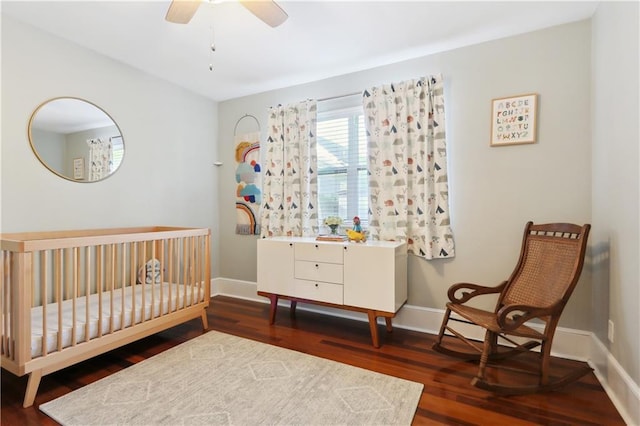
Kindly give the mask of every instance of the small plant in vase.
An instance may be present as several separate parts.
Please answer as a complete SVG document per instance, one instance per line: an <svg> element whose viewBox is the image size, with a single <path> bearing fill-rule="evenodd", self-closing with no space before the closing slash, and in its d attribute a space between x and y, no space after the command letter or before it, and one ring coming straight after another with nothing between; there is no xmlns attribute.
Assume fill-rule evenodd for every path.
<svg viewBox="0 0 640 426"><path fill-rule="evenodd" d="M331 230L331 234L336 235L337 233L338 228L343 222L341 218L336 216L330 216L324 219L324 225L328 226Z"/></svg>

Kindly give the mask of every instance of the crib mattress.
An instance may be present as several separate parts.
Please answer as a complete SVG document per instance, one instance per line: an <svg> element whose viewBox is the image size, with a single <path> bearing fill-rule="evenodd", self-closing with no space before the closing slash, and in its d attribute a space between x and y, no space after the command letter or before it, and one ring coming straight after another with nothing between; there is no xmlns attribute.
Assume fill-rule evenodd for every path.
<svg viewBox="0 0 640 426"><path fill-rule="evenodd" d="M86 341L87 330L91 339L140 323L143 317L145 321L183 308L204 300L204 287L186 286L173 283L158 283L156 284L142 284L126 287L124 292L120 289L102 293L101 304L99 294L93 294L88 297L82 296L75 299L75 340L73 333L74 327L73 300L67 300L61 303L51 303L46 306L47 330L45 339L43 339L43 306L31 308L31 357L35 358L43 355L43 342L46 340L46 353L58 351L60 347L65 348L71 346L74 340L78 343ZM58 309L62 309L62 325L59 332ZM86 311L87 303L89 308L88 328ZM60 333L61 339L60 345L57 340ZM98 308L102 304L102 311Z"/></svg>

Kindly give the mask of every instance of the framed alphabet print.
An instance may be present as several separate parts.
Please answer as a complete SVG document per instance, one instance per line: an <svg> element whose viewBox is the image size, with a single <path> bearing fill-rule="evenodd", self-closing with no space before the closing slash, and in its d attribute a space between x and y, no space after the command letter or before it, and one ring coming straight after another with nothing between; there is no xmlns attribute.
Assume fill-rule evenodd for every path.
<svg viewBox="0 0 640 426"><path fill-rule="evenodd" d="M536 137L537 94L526 94L515 96L493 99L492 102L491 114L492 112L491 136L490 145L493 146L536 143Z"/></svg>

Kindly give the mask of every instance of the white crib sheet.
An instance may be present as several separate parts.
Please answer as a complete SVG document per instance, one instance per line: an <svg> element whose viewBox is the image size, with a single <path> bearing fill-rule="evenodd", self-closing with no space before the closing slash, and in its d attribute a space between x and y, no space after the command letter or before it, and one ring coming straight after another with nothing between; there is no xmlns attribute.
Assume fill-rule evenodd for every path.
<svg viewBox="0 0 640 426"><path fill-rule="evenodd" d="M111 328L116 331L141 322L143 312L142 295L144 290L144 314L145 320L151 319L152 311L152 291L153 293L153 314L154 318L169 312L169 306L171 302L171 311L192 305L192 289L196 303L204 300L204 285L200 287L198 296L198 286L187 286L185 295L185 286L181 284L158 283L154 284L137 285L126 287L124 293L124 326L122 326L122 303L123 293L121 289L114 289L113 294L113 311L111 311L111 292L102 292L102 322L100 326L103 335L108 334ZM43 310L42 305L31 309L31 358L42 356L43 332ZM47 323L46 344L47 352L53 352L58 350L58 303L49 303L46 308ZM63 349L72 345L73 316L73 300L66 300L61 304L63 314L61 339ZM75 339L76 343L85 342L86 307L87 297L81 296L76 299L76 334ZM89 297L89 333L90 339L98 337L99 323L99 299L98 294L94 294ZM135 291L135 316L132 307L132 291ZM132 323L132 316L136 317Z"/></svg>

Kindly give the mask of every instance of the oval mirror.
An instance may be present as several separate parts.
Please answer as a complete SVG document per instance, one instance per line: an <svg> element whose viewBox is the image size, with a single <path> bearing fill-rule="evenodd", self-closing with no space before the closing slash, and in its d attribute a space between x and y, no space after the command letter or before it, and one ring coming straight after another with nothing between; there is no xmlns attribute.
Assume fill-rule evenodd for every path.
<svg viewBox="0 0 640 426"><path fill-rule="evenodd" d="M62 97L49 100L40 105L31 116L28 129L30 144L37 157L44 166L62 178L77 182L95 182L105 179L115 172L121 164L124 154L124 142L119 128L112 118L101 108L85 100L71 97Z"/></svg>

